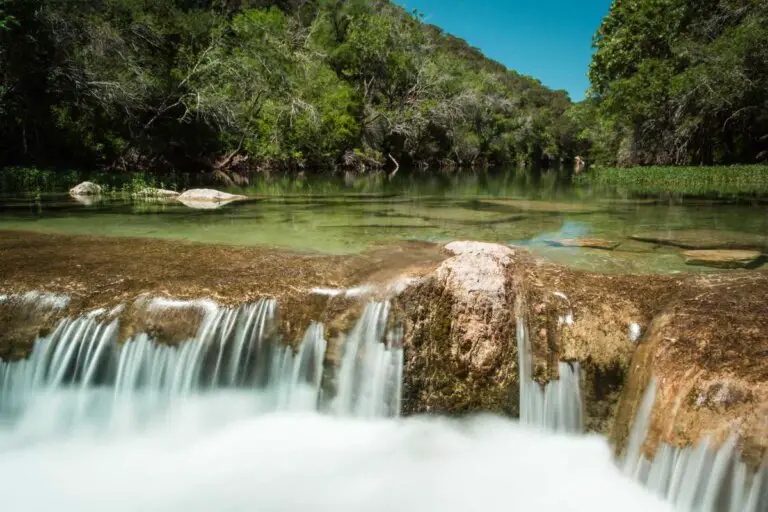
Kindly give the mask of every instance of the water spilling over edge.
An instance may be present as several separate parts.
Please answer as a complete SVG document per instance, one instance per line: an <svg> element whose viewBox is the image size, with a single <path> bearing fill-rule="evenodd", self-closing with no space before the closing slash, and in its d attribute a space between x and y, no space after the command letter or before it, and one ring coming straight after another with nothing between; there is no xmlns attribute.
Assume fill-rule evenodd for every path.
<svg viewBox="0 0 768 512"><path fill-rule="evenodd" d="M259 393L258 411L328 411L341 416L377 418L399 416L403 367L402 327L389 328L390 304L371 302L345 340L333 396L325 396L324 382L327 344L322 323L312 323L296 350L282 343L276 328L277 301L267 299L233 308L224 308L208 301L179 302L156 298L151 305L157 309L195 306L205 313L195 336L173 347L159 343L146 333L138 333L123 343L118 343L118 320L104 320L101 311L77 318L61 320L50 334L37 339L30 359L13 363L0 361L0 419L21 420L21 427L34 428L33 421L23 422L26 411L33 410L35 422L52 422L54 430L96 420L126 425L124 413L129 411L128 426L136 427L185 399L228 390ZM661 445L652 461L647 460L641 449L646 437L655 388L652 383L638 413L622 468L627 474L682 511L761 512L768 502L768 471L765 466L756 474L751 474L735 452L735 438L714 450L705 439L695 447L679 448ZM533 380L532 358L523 308L518 304L517 343L520 373L520 423L574 435L584 431L579 364L559 362L559 378L541 386ZM51 433L44 428L37 441Z"/></svg>

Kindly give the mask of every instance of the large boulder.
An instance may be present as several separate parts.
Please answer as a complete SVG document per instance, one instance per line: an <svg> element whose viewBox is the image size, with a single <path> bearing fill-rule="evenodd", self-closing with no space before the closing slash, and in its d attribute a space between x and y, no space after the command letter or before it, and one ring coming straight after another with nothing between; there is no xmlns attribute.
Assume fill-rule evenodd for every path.
<svg viewBox="0 0 768 512"><path fill-rule="evenodd" d="M406 355L404 408L407 413L431 412L458 413L473 411L506 411L514 413L514 404L509 397L509 391L517 388L517 377L514 338L515 324L513 315L515 296L507 276L507 269L515 260L516 250L500 245L475 242L453 242L444 247L448 257L433 274L406 288L398 299L407 323L404 341Z"/></svg>
<svg viewBox="0 0 768 512"><path fill-rule="evenodd" d="M212 189L191 189L184 192L178 196L179 200L201 201L218 202L247 199L246 196L231 194Z"/></svg>
<svg viewBox="0 0 768 512"><path fill-rule="evenodd" d="M69 194L74 197L85 196L92 196L101 194L102 190L101 186L92 182L86 181L81 183L70 189Z"/></svg>

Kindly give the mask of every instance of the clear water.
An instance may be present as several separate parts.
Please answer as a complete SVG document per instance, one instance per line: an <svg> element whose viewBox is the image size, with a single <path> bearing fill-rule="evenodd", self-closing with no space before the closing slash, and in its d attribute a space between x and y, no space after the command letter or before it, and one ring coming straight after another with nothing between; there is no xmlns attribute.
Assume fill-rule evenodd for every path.
<svg viewBox="0 0 768 512"><path fill-rule="evenodd" d="M61 194L1 197L0 229L107 236L149 237L221 244L258 245L335 254L355 254L374 246L408 240L439 242L468 239L529 246L536 252L548 258L580 268L604 271L635 272L701 271L685 265L678 249L633 241L627 237L640 232L697 229L737 236L760 237L768 247L768 197L685 198L668 195L650 197L617 190L598 190L574 186L553 172L535 176L523 173L469 173L399 176L390 181L383 176L320 178L309 180L263 179L249 188L237 190L254 198L208 210L193 209L175 202L166 204L139 202L118 195L87 205ZM550 247L543 240L574 237L599 238L621 243L615 250Z"/></svg>

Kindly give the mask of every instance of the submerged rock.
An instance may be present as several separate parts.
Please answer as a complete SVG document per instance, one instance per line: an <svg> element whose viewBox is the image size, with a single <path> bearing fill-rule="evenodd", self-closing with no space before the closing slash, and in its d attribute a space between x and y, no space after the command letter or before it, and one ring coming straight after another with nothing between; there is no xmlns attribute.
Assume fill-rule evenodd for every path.
<svg viewBox="0 0 768 512"><path fill-rule="evenodd" d="M686 264L719 268L747 268L759 265L763 257L761 252L745 250L691 250L683 253Z"/></svg>
<svg viewBox="0 0 768 512"><path fill-rule="evenodd" d="M80 195L78 196L71 196L73 200L83 205L87 206L91 206L95 204L99 203L103 201L103 196L99 195Z"/></svg>
<svg viewBox="0 0 768 512"><path fill-rule="evenodd" d="M101 186L93 182L85 181L70 189L69 194L74 197L83 196L92 196L101 194L102 190Z"/></svg>
<svg viewBox="0 0 768 512"><path fill-rule="evenodd" d="M580 248L588 248L608 250L612 250L619 246L620 242L611 241L597 238L577 238L573 239L568 239L546 240L545 243L549 245L557 247Z"/></svg>
<svg viewBox="0 0 768 512"><path fill-rule="evenodd" d="M695 250L724 249L768 250L768 236L748 233L716 230L669 230L663 231L634 234L629 237L634 240Z"/></svg>
<svg viewBox="0 0 768 512"><path fill-rule="evenodd" d="M560 214L561 213L576 214L597 212L601 209L593 204L581 203L570 203L532 200L518 199L482 199L479 204L518 210L527 212Z"/></svg>

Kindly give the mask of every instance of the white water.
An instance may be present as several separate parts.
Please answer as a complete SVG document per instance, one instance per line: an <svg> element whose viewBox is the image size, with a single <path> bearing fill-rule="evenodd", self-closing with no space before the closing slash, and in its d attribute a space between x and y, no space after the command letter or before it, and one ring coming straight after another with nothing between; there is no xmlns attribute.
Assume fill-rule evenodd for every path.
<svg viewBox="0 0 768 512"><path fill-rule="evenodd" d="M624 472L639 481L654 493L672 503L678 510L702 512L765 512L768 508L768 465L764 464L757 474L751 474L736 451L737 437L732 437L719 447L713 447L708 439L704 439L694 446L680 448L661 443L652 461L648 461L641 449L647 434L657 384L653 380L646 391L636 416L623 465Z"/></svg>
<svg viewBox="0 0 768 512"><path fill-rule="evenodd" d="M117 342L118 322L100 323L95 315L61 322L52 334L39 340L29 361L0 364L0 511L253 511L426 511L506 510L569 511L668 511L662 497L683 511L763 512L761 479L751 479L743 465L726 463L734 459L730 451L662 449L652 465L639 456L653 397L647 398L624 465L625 472L650 488L647 492L616 468L604 439L573 435L582 431L582 408L578 365L560 363L560 378L543 388L533 381L530 349L524 322L518 323L518 349L520 357L521 424L491 417L461 421L385 418L399 415L403 366L402 331L388 324L389 303L371 303L346 338L338 374L328 376L323 365L327 345L322 324L312 324L296 352L280 343L275 327L276 303L268 300L235 308L220 308L212 303L152 302L154 308L199 307L206 315L195 337L176 348L160 345L142 333L120 346ZM326 378L335 380L335 397L323 396Z"/></svg>
<svg viewBox="0 0 768 512"><path fill-rule="evenodd" d="M648 431L656 390L655 381L651 381L636 414L626 453L621 465L624 474L634 479L682 512L768 512L768 465L764 464L756 474L751 473L736 451L737 438L733 437L720 447L714 447L706 438L694 446L682 448L674 447L661 443L652 461L647 460L642 450ZM579 433L583 430L581 389L578 363L559 363L559 379L550 381L543 387L533 380L532 356L523 307L517 304L517 343L520 373L520 423L560 432Z"/></svg>
<svg viewBox="0 0 768 512"><path fill-rule="evenodd" d="M192 396L163 418L143 430L99 436L91 434L67 435L1 452L0 457L0 502L4 512L200 511L262 511L407 512L480 510L484 512L520 510L614 512L619 504L622 512L668 512L668 506L620 475L613 465L608 447L600 438L569 438L526 429L501 419L483 418L463 422L440 420L365 420L308 413L258 415L254 410L254 396L225 390L212 396Z"/></svg>
<svg viewBox="0 0 768 512"><path fill-rule="evenodd" d="M204 318L195 337L174 347L160 344L142 332L122 344L118 343L118 320L102 323L95 314L61 321L50 335L37 339L30 359L18 362L0 362L0 421L11 422L24 417L26 410L41 401L48 403L51 395L61 391L78 398L66 404L68 422L74 416L97 417L112 422L112 409L130 410L138 422L186 396L234 388L264 391L261 406L277 410L314 410L322 407L323 364L327 345L322 324L311 324L296 352L281 343L276 333L276 300L265 300L234 308L220 308L210 302L181 302L163 300L151 302L151 308L197 307L204 312ZM332 408L339 414L372 417L399 415L403 358L399 329L386 330L389 303L371 303L347 338L344 358L338 377L338 392Z"/></svg>
<svg viewBox="0 0 768 512"><path fill-rule="evenodd" d="M403 351L399 344L403 334L397 329L387 331L387 322L390 306L388 302L380 302L367 305L360 320L348 336L345 345L339 373L339 389L333 405L335 412L342 414L350 414L361 417L390 417L399 415L403 366ZM386 340L386 345L380 341Z"/></svg>
<svg viewBox="0 0 768 512"><path fill-rule="evenodd" d="M525 323L525 315L518 311L516 331L519 369L520 403L520 419L522 423L568 433L581 433L583 429L582 401L580 383L580 369L578 363L558 363L559 379L550 381L543 387L533 379L532 355L530 349L530 344Z"/></svg>

